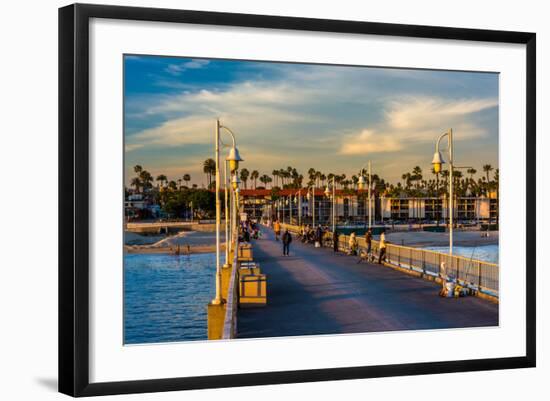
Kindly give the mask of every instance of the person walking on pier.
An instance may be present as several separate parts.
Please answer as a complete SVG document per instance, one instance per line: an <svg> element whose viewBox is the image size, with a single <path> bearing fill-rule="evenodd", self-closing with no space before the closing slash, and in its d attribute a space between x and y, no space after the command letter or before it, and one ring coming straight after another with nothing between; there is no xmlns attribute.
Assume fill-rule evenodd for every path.
<svg viewBox="0 0 550 401"><path fill-rule="evenodd" d="M339 242L338 244L339 239L339 235L336 229L332 234L333 249L334 253L337 253L339 250Z"/></svg>
<svg viewBox="0 0 550 401"><path fill-rule="evenodd" d="M283 256L289 256L289 250L290 244L292 241L292 237L288 229L286 229L282 237L283 247Z"/></svg>
<svg viewBox="0 0 550 401"><path fill-rule="evenodd" d="M316 231L316 242L318 242L319 246L319 247L323 247L323 228L322 230L321 224L319 224ZM317 248L317 243L316 246Z"/></svg>
<svg viewBox="0 0 550 401"><path fill-rule="evenodd" d="M382 264L382 260L386 261L386 245L385 234L386 233L382 232L380 237L379 246L379 254L378 263L381 264Z"/></svg>
<svg viewBox="0 0 550 401"><path fill-rule="evenodd" d="M275 235L275 236L276 241L280 240L279 239L281 227L279 222L280 221L276 220L273 227Z"/></svg>

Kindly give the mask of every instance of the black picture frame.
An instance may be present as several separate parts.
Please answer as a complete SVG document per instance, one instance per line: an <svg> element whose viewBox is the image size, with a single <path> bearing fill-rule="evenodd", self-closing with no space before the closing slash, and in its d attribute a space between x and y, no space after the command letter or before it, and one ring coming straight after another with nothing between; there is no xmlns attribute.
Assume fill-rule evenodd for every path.
<svg viewBox="0 0 550 401"><path fill-rule="evenodd" d="M59 391L72 396L86 396L273 384L443 373L535 367L536 362L536 251L536 158L536 34L532 33L379 23L258 15L98 5L74 4L59 9L59 343ZM89 382L89 187L89 99L89 23L91 18L151 21L211 25L393 36L524 44L526 48L526 192L526 318L526 355L519 357L354 367L193 377L94 383Z"/></svg>

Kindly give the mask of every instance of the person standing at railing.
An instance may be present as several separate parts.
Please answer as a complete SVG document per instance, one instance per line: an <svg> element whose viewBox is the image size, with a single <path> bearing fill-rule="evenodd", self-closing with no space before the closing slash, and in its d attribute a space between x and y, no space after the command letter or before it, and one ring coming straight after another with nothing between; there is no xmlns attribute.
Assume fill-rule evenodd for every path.
<svg viewBox="0 0 550 401"><path fill-rule="evenodd" d="M283 249L283 256L289 256L289 250L290 244L292 241L292 237L288 229L286 229L282 237Z"/></svg>
<svg viewBox="0 0 550 401"><path fill-rule="evenodd" d="M372 242L372 232L370 228L369 228L365 234L365 239L367 259L370 259Z"/></svg>
<svg viewBox="0 0 550 401"><path fill-rule="evenodd" d="M276 220L273 226L276 241L280 240L279 239L281 228L280 224L278 220Z"/></svg>
<svg viewBox="0 0 550 401"><path fill-rule="evenodd" d="M379 245L379 254L378 263L381 264L382 264L382 260L386 261L386 245L385 234L383 231L380 236Z"/></svg>
<svg viewBox="0 0 550 401"><path fill-rule="evenodd" d="M355 232L352 232L349 239L349 249L350 255L357 255L358 245L358 243Z"/></svg>

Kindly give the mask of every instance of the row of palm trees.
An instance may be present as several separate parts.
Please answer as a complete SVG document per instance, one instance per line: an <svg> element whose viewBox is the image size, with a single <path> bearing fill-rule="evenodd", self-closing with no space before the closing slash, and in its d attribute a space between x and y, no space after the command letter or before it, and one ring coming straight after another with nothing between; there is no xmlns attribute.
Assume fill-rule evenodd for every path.
<svg viewBox="0 0 550 401"><path fill-rule="evenodd" d="M191 174L184 174L182 177L175 180L168 180L167 176L163 174L159 174L154 180L152 175L140 165L136 165L133 169L136 175L136 176L131 179L130 185L135 188L136 193L143 193L147 192L153 188L153 182L156 181L157 189L163 189L175 190L183 188L188 188L191 180ZM197 188L197 185L193 183L193 188Z"/></svg>
<svg viewBox="0 0 550 401"><path fill-rule="evenodd" d="M272 188L287 189L300 188L306 186L324 187L329 183L334 182L337 189L352 192L358 188L360 174L366 175L365 170L349 177L344 174L324 173L313 168L308 169L307 174L308 181L304 184L304 177L295 167L289 166L285 168L272 170L271 175L261 173L257 170L250 171L245 168L241 169L239 175L245 189L248 189L250 180L254 189L260 188L257 184L258 180L266 189L270 183ZM392 185L376 174L372 175L374 189L378 192L396 197L403 196L439 196L448 192L449 170L444 170L437 174L432 168L431 173L434 178L426 177L419 166L415 166L411 171L402 174L402 181ZM485 175L477 179L473 178L477 173L476 168L469 168L464 172L456 169L453 174L453 184L457 196L479 196L498 189L499 171L489 164L485 164L481 167ZM212 177L215 172L215 163L213 159L207 159L204 163L204 171L207 175L208 186L212 188Z"/></svg>
<svg viewBox="0 0 550 401"><path fill-rule="evenodd" d="M304 177L295 167L290 166L272 171L271 176L267 174L262 174L257 170L240 169L239 176L245 189L252 188L266 188L271 184L271 188L301 188L306 184L307 186L324 187L330 182L334 182L337 189L352 191L358 189L359 175L348 177L344 174L324 173L313 168L308 169L307 173L308 181L304 184ZM376 174L372 175L373 183L375 190L380 193L385 193L390 196L438 196L447 193L449 178L449 170L444 170L437 174L432 168L431 173L434 178L426 177L419 166L415 166L411 171L401 174L402 181L395 184L388 183ZM481 167L484 174L476 180L474 176L479 172L474 168L468 168L464 173L460 170L455 170L453 176L453 183L457 196L464 196L468 195L477 196L498 190L499 176L499 170L487 163ZM152 188L155 180L158 188L167 188L173 190L184 187L188 187L191 180L190 174L186 174L175 180L169 180L165 174L159 174L154 180L152 175L138 164L133 168L136 175L131 181L131 185L140 193ZM213 159L206 159L203 164L203 171L206 175L209 189L214 185L215 163ZM258 187L258 180L262 185ZM193 188L198 187L193 183Z"/></svg>

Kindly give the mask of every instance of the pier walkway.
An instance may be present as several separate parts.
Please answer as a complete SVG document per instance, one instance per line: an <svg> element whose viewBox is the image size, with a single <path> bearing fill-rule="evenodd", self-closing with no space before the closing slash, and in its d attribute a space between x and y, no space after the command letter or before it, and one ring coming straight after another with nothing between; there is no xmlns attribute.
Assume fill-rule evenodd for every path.
<svg viewBox="0 0 550 401"><path fill-rule="evenodd" d="M357 263L358 258L341 254L333 254L331 249L324 248L320 249L301 243L294 235L289 256L282 256L282 243L275 240L272 231L263 227L263 238L253 243L254 258L268 278L268 305L264 308L241 308L238 312L238 338L249 338L386 331L491 326L498 325L498 304L474 297L456 298L443 298L438 296L439 285L380 265L363 262Z"/></svg>

